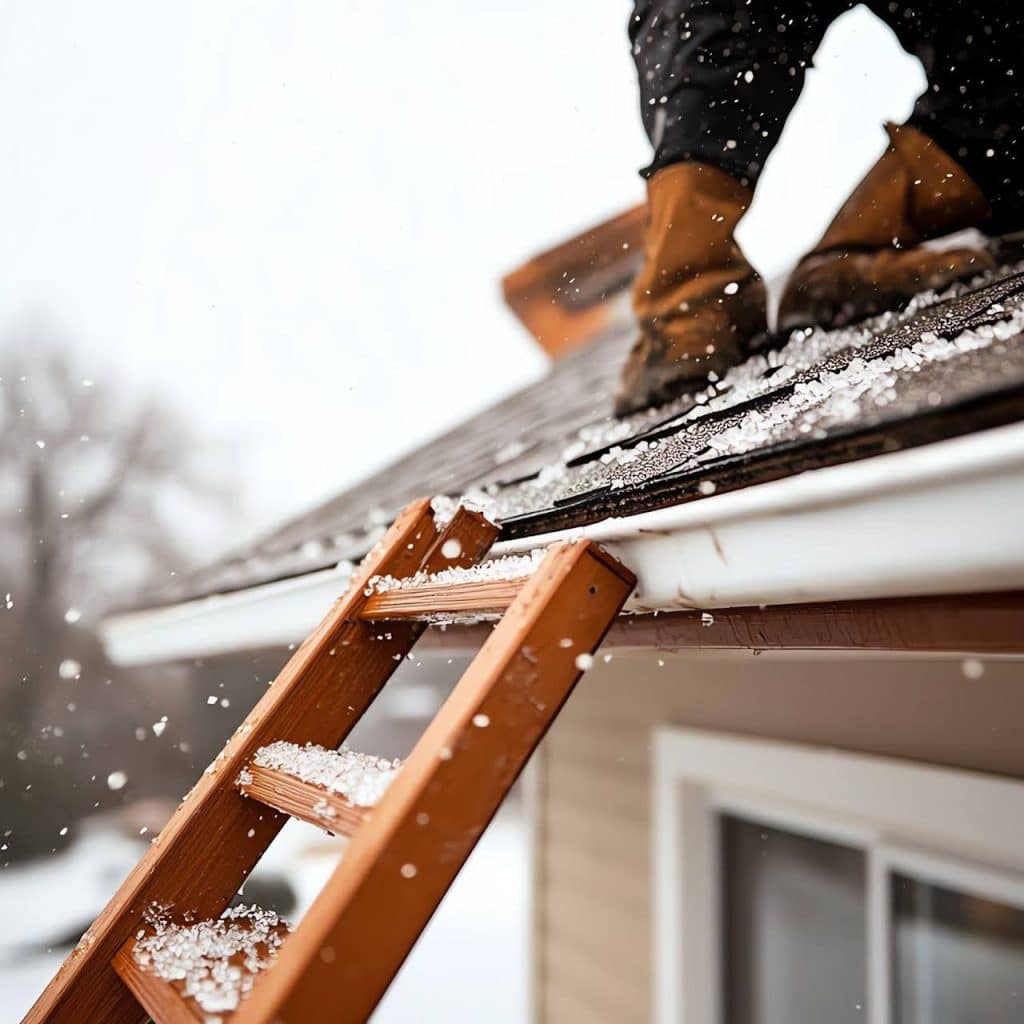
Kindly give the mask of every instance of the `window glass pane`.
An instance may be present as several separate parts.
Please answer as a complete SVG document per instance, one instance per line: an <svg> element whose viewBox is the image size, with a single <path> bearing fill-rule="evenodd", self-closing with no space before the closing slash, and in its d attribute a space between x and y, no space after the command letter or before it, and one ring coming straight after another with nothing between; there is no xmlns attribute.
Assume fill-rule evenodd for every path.
<svg viewBox="0 0 1024 1024"><path fill-rule="evenodd" d="M866 903L865 856L860 850L764 826L732 816L721 816L723 911L723 1003L725 1024L793 1024L818 1021L833 1024L863 1024L866 1018Z"/></svg>
<svg viewBox="0 0 1024 1024"><path fill-rule="evenodd" d="M893 934L893 1024L958 1024L974 1020L988 1024L1019 1024L1024 1018L1024 912L1016 908L895 874L892 880Z"/></svg>

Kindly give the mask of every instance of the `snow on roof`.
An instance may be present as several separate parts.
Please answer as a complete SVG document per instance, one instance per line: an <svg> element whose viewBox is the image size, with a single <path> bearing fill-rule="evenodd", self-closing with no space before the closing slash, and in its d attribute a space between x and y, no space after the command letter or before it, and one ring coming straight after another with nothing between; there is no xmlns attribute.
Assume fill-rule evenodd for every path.
<svg viewBox="0 0 1024 1024"><path fill-rule="evenodd" d="M168 982L180 982L183 996L193 999L207 1015L230 1014L250 992L258 975L271 965L283 940L291 929L276 913L253 906L242 905L225 911L221 918L189 924L172 924L158 907L149 916L150 933L140 933L133 950L134 959L140 968ZM207 1021L219 1021L219 1016L208 1016Z"/></svg>
<svg viewBox="0 0 1024 1024"><path fill-rule="evenodd" d="M501 522L606 486L612 491L642 484L655 477L801 439L825 440L830 433L874 419L880 411L899 402L902 380L913 375L935 383L936 390L927 394L927 403L938 407L947 396L938 368L952 360L991 348L1001 360L1004 344L1024 333L1024 301L1018 294L1004 301L969 303L983 319L976 327L965 326L977 317L933 315L934 308L964 295L968 287L959 283L942 293L923 292L904 311L887 313L853 327L836 330L809 329L794 332L781 349L753 356L690 400L677 400L682 412L664 421L652 437L629 436L624 421L611 421L582 429L559 458L541 469L534 478L515 486L492 485L469 496L490 518ZM579 461L586 448L595 454L590 460Z"/></svg>
<svg viewBox="0 0 1024 1024"><path fill-rule="evenodd" d="M401 762L356 752L344 747L340 750L332 750L313 744L300 745L279 741L259 749L252 761L260 767L278 770L328 791L339 794L356 807L371 807L376 805L401 768Z"/></svg>
<svg viewBox="0 0 1024 1024"><path fill-rule="evenodd" d="M752 356L701 392L618 420L611 415L612 394L632 331L613 332L557 362L546 377L416 451L321 508L282 527L270 537L151 598L150 608L297 577L361 558L407 501L430 492L473 501L502 524L502 538L515 540L678 505L801 472L940 440L1024 418L1023 266L1015 266L915 299L906 309L845 329L795 331L781 348ZM450 512L454 501L442 498L437 509Z"/></svg>

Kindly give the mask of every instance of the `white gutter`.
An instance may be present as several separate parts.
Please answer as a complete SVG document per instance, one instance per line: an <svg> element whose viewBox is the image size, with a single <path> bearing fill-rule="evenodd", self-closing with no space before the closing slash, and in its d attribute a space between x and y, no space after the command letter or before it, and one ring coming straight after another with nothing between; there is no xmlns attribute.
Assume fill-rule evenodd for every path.
<svg viewBox="0 0 1024 1024"><path fill-rule="evenodd" d="M640 583L629 607L634 611L704 608L987 591L1024 587L1024 422L905 451L815 471L665 509L497 545L495 555L525 550L578 535L601 541L637 573ZM141 664L301 641L344 588L347 577L333 569L229 594L201 599L162 609L113 616L102 628L108 655L119 664Z"/></svg>

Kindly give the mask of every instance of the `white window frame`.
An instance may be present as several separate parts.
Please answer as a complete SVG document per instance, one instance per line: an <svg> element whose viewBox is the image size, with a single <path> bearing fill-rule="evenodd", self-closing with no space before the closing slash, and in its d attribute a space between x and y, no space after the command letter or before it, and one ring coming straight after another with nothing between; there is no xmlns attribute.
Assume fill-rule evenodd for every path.
<svg viewBox="0 0 1024 1024"><path fill-rule="evenodd" d="M810 836L862 848L867 857L867 1024L890 1024L890 909L888 878L892 871L1024 908L1024 783L993 776L829 749L676 727L657 728L652 735L653 824L654 1018L657 1024L721 1024L719 817L723 812Z"/></svg>

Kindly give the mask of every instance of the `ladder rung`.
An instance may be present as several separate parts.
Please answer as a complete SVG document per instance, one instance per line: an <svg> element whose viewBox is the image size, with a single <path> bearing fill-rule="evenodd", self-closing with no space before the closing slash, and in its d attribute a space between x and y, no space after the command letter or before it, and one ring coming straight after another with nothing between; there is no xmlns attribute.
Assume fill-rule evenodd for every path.
<svg viewBox="0 0 1024 1024"><path fill-rule="evenodd" d="M246 796L332 833L350 837L365 819L401 766L398 762L345 750L336 751L313 745L302 746L280 742L260 749L238 779L238 788Z"/></svg>
<svg viewBox="0 0 1024 1024"><path fill-rule="evenodd" d="M307 822L334 834L350 837L365 819L367 810L353 806L344 798L278 770L254 766L247 770L246 780L239 782L239 789L247 796L293 817Z"/></svg>
<svg viewBox="0 0 1024 1024"><path fill-rule="evenodd" d="M527 554L509 555L462 567L450 567L434 573L421 572L407 578L377 577L370 580L367 599L359 613L362 619L372 621L410 619L432 622L501 613L509 607L543 560L545 550L537 549Z"/></svg>
<svg viewBox="0 0 1024 1024"><path fill-rule="evenodd" d="M505 580L481 580L454 584L426 583L412 587L391 590L372 595L360 611L360 618L377 621L408 619L439 621L504 612L526 584L529 576Z"/></svg>
<svg viewBox="0 0 1024 1024"><path fill-rule="evenodd" d="M161 923L148 927L121 947L113 961L114 969L148 1014L159 1024L226 1023L249 994L258 976L270 967L291 928L275 914L255 907L238 907L219 919L183 925Z"/></svg>
<svg viewBox="0 0 1024 1024"><path fill-rule="evenodd" d="M194 1024L198 1021L203 1022L206 1016L193 1000L185 998L175 985L143 970L135 961L133 954L134 940L130 940L115 956L112 966L125 985L143 1007L151 1019L162 1024ZM217 1016L224 1019L222 1014Z"/></svg>

